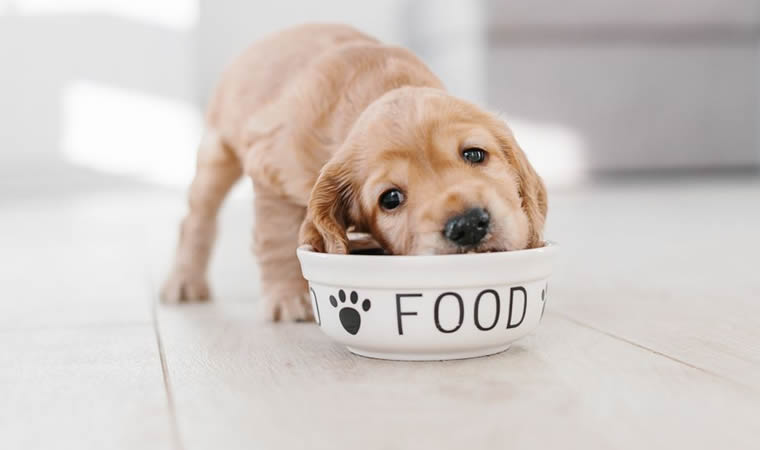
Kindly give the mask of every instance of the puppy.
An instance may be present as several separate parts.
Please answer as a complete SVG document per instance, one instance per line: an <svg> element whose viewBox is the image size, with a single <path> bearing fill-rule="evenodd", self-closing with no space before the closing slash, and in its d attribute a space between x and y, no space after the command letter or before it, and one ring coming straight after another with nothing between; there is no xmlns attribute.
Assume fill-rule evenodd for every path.
<svg viewBox="0 0 760 450"><path fill-rule="evenodd" d="M304 25L280 32L253 45L226 70L211 100L206 117L208 130L199 149L196 175L189 190L189 212L182 222L175 264L161 295L167 303L209 299L206 271L214 238L217 211L230 188L244 173L253 180L255 221L254 246L261 272L262 307L271 320L307 320L313 318L306 283L301 274L295 251L299 244L309 244L319 252L348 253L348 231L369 233L389 254L412 255L516 250L540 246L547 207L545 187L502 120L478 107L448 94L437 77L409 50L384 44L352 28L338 25Z"/></svg>

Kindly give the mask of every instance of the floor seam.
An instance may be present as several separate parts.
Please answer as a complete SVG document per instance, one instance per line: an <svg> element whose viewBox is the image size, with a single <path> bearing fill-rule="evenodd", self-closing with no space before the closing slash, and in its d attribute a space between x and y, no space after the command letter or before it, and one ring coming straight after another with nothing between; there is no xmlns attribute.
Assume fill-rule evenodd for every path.
<svg viewBox="0 0 760 450"><path fill-rule="evenodd" d="M158 349L164 387L168 406L171 431L175 446L179 450L185 449L180 436L173 393L170 380L164 346L161 337L158 322L157 306L154 305L152 309L153 313L153 326Z"/></svg>
<svg viewBox="0 0 760 450"><path fill-rule="evenodd" d="M688 362L672 356L665 353L635 342L629 339L601 329L573 318L563 313L552 312L546 315L551 315L570 322L582 327L595 331L611 338L624 343L656 355L698 371L710 376L732 384L743 389L748 390L756 394L760 391L751 386L724 376Z"/></svg>
<svg viewBox="0 0 760 450"><path fill-rule="evenodd" d="M158 307L160 300L154 292L158 292L155 280L150 270L146 270L145 276L150 290L148 295L152 317L152 322L158 350L163 382L167 403L172 439L177 450L184 450L185 447L180 434L175 402L168 367L164 344L161 336L158 317Z"/></svg>

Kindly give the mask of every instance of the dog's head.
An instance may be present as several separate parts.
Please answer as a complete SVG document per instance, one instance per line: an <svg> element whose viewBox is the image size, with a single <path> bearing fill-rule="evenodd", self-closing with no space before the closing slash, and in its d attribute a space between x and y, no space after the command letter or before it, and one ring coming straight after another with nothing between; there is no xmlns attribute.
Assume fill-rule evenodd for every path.
<svg viewBox="0 0 760 450"><path fill-rule="evenodd" d="M370 233L388 253L404 255L499 251L514 250L541 246L547 205L545 188L503 120L442 91L428 88L402 88L389 93L375 102L362 113L341 148L323 168L311 194L307 218L301 231L301 242L312 245L316 250L345 254L348 250L347 230L351 229Z"/></svg>

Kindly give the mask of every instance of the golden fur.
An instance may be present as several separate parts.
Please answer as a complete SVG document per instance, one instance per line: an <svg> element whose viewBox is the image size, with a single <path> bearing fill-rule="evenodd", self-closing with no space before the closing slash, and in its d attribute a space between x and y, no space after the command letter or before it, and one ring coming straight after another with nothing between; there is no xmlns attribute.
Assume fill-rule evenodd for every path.
<svg viewBox="0 0 760 450"><path fill-rule="evenodd" d="M409 50L385 45L345 25L305 25L280 32L253 45L225 72L212 99L207 116L208 132L199 150L197 172L190 189L190 211L182 223L174 269L164 287L163 299L174 302L206 299L210 295L206 280L206 271L215 232L215 218L221 202L235 181L244 174L252 177L255 193L254 249L261 269L262 304L268 318L275 320L311 319L311 305L294 251L299 243L308 243L321 252L347 253L349 230L368 233L392 254L429 254L459 252L442 237L441 230L448 217L474 205L487 208L493 218L490 232L474 251L513 250L539 246L547 208L545 188L502 119L446 93L439 79ZM378 197L389 188L401 188L408 200L398 208L387 212L378 207ZM473 146L487 151L487 161L476 166L462 160L462 150Z"/></svg>

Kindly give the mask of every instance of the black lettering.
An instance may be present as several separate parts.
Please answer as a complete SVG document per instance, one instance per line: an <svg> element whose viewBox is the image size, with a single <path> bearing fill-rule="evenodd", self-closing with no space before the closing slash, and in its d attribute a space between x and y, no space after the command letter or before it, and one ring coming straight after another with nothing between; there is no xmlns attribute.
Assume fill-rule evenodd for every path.
<svg viewBox="0 0 760 450"><path fill-rule="evenodd" d="M405 297L422 297L422 294L418 293L412 294L396 294L397 318L398 335L403 335L402 316L407 315L417 315L417 312L401 312L401 299Z"/></svg>
<svg viewBox="0 0 760 450"><path fill-rule="evenodd" d="M476 299L474 306L474 318L475 324L478 329L483 331L487 331L493 329L496 325L499 319L500 311L500 300L499 296L497 292L491 289L487 289L479 293ZM479 305L483 295L491 293L495 301L496 310L492 325L484 328L480 322L479 315Z"/></svg>
<svg viewBox="0 0 760 450"><path fill-rule="evenodd" d="M457 331L462 325L464 317L464 308L463 301L460 295L456 293L452 292L445 292L438 297L435 303L434 310L434 314L435 324L438 330L444 333L451 333ZM445 296L454 296L457 300L459 307L459 320L457 325L454 329L446 330L441 326L439 319L439 311L440 303Z"/></svg>
<svg viewBox="0 0 760 450"><path fill-rule="evenodd" d="M526 291L523 287L519 286L510 289L510 296L509 311L507 323L507 329L515 328L519 326L523 321L525 317L527 309L527 295ZM521 291L523 295L523 302L524 302L522 315L520 319L516 324L512 324L512 315L515 292Z"/></svg>

